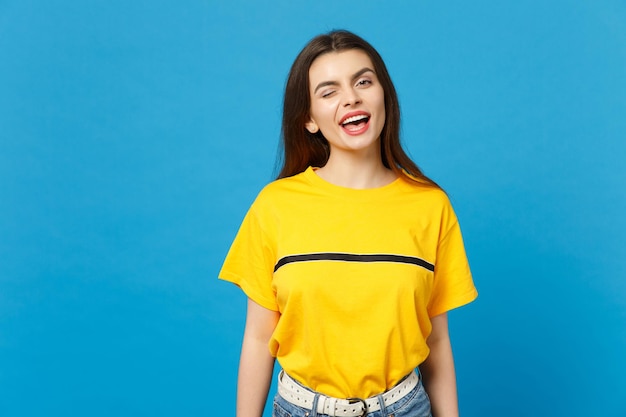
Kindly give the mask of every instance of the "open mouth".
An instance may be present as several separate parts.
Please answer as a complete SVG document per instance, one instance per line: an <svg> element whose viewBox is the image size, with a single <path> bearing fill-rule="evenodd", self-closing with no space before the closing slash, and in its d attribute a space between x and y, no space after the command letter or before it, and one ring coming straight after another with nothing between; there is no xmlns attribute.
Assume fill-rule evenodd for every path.
<svg viewBox="0 0 626 417"><path fill-rule="evenodd" d="M344 119L341 123L342 128L349 132L359 132L365 128L370 120L370 116L366 114L358 114Z"/></svg>

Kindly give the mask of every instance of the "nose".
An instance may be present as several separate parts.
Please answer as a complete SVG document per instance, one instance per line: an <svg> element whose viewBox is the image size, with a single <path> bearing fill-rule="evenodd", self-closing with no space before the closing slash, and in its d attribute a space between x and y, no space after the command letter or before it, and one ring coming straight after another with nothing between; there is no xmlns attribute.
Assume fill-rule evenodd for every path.
<svg viewBox="0 0 626 417"><path fill-rule="evenodd" d="M344 107L353 106L359 103L361 103L361 99L359 95L357 90L353 88L346 90L346 93L344 99L344 104L343 102Z"/></svg>

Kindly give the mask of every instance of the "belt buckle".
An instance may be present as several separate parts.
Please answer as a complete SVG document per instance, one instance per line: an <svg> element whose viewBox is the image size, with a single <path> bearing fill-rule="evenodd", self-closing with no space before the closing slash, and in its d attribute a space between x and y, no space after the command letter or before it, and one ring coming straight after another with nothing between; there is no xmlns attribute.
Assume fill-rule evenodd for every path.
<svg viewBox="0 0 626 417"><path fill-rule="evenodd" d="M368 407L366 401L363 399L355 397L351 398L347 398L346 400L351 404L361 403L363 407L363 413L358 416L359 417L364 417L367 415L368 411Z"/></svg>

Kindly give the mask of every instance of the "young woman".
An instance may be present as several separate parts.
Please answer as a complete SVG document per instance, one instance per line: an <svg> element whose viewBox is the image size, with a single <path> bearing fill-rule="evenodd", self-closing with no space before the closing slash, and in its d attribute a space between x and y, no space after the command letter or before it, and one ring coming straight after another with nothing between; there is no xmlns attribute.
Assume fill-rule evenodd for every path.
<svg viewBox="0 0 626 417"><path fill-rule="evenodd" d="M419 170L401 148L399 136L400 114L396 92L381 57L368 42L347 31L336 31L312 39L295 59L285 89L283 121L283 166L278 179L263 189L247 213L220 272L220 278L237 284L249 298L238 380L237 417L262 416L276 357L282 368L274 404L274 416L416 416L458 416L455 376L446 312L474 300L477 295L470 273L457 220L445 193Z"/></svg>

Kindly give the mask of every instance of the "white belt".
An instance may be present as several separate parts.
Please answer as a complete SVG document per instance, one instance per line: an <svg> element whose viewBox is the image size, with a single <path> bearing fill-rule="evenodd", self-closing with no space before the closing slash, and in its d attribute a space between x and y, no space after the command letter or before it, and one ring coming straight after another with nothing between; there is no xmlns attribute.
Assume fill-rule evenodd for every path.
<svg viewBox="0 0 626 417"><path fill-rule="evenodd" d="M379 396L374 396L367 399L354 398L342 399L330 397L320 394L317 405L317 413L330 416L347 417L357 417L364 416L369 412L374 412L380 410L381 406L379 400ZM305 409L312 410L315 393L303 387L281 370L278 379L278 392L281 397L292 404ZM401 399L413 389L419 383L419 375L414 371L391 389L382 394L385 406L389 406Z"/></svg>

